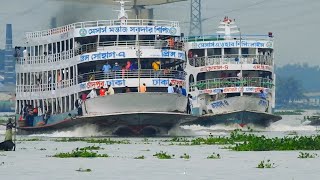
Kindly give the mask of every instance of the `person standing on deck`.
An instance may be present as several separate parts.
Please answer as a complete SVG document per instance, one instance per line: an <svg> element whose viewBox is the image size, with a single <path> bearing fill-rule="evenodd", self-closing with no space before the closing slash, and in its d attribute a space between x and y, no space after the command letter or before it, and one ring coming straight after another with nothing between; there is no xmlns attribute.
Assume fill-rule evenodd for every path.
<svg viewBox="0 0 320 180"><path fill-rule="evenodd" d="M104 66L103 64L102 72L103 71L105 78L106 78L110 77L108 75L110 72L112 68L111 67L108 63L107 61Z"/></svg>
<svg viewBox="0 0 320 180"><path fill-rule="evenodd" d="M187 94L186 89L181 86L180 85L181 93L183 96L187 96Z"/></svg>
<svg viewBox="0 0 320 180"><path fill-rule="evenodd" d="M192 104L192 97L189 93L188 95L187 108L187 114L191 114Z"/></svg>
<svg viewBox="0 0 320 180"><path fill-rule="evenodd" d="M148 90L146 90L146 85L147 84L143 83L144 84L139 87L139 91L140 93L144 93Z"/></svg>
<svg viewBox="0 0 320 180"><path fill-rule="evenodd" d="M76 99L75 106L77 108L78 116L82 116L83 115L82 104L81 95L77 101Z"/></svg>
<svg viewBox="0 0 320 180"><path fill-rule="evenodd" d="M88 95L89 98L92 99L97 97L97 93L95 88L94 87Z"/></svg>
<svg viewBox="0 0 320 180"><path fill-rule="evenodd" d="M26 48L26 46L23 51L23 57L25 61L27 60L28 56L28 52Z"/></svg>
<svg viewBox="0 0 320 180"><path fill-rule="evenodd" d="M12 122L12 118L9 118L7 125L6 123L6 128L5 137L4 141L12 141L12 133L13 135L12 131L12 128L16 127L15 126L14 122L13 124Z"/></svg>
<svg viewBox="0 0 320 180"><path fill-rule="evenodd" d="M175 92L173 87L171 83L170 83L168 87L168 93L174 93Z"/></svg>
<svg viewBox="0 0 320 180"><path fill-rule="evenodd" d="M153 67L155 77L159 77L160 71L159 72L161 63L160 61L154 61L152 64L152 69Z"/></svg>
<svg viewBox="0 0 320 180"><path fill-rule="evenodd" d="M121 68L117 62L115 62L115 64L113 68L112 67L113 74L114 72L115 79L120 78L120 74L119 76L121 69Z"/></svg>
<svg viewBox="0 0 320 180"><path fill-rule="evenodd" d="M103 87L103 85L99 91L99 96L105 96L106 91Z"/></svg>
<svg viewBox="0 0 320 180"><path fill-rule="evenodd" d="M114 90L109 84L108 86L107 95L111 95L115 94Z"/></svg>

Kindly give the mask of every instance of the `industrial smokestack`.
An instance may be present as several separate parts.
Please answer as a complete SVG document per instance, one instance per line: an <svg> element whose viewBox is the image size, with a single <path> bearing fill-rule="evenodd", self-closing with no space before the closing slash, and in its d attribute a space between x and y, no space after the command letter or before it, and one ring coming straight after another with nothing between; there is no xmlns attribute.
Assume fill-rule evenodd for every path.
<svg viewBox="0 0 320 180"><path fill-rule="evenodd" d="M12 24L7 24L6 27L6 42L5 49L7 50L11 50L12 48Z"/></svg>
<svg viewBox="0 0 320 180"><path fill-rule="evenodd" d="M13 37L12 32L12 24L7 24L6 27L6 37L5 52L4 69L4 82L10 84L15 84L15 63L13 55L12 38Z"/></svg>
<svg viewBox="0 0 320 180"><path fill-rule="evenodd" d="M56 28L57 28L57 18L56 17L52 17L51 19L50 26L51 29Z"/></svg>

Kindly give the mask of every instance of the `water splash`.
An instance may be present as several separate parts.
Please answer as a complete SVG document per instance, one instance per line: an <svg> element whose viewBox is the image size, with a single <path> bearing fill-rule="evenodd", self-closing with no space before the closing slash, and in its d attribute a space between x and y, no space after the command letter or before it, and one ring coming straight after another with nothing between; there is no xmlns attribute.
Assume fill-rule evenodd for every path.
<svg viewBox="0 0 320 180"><path fill-rule="evenodd" d="M190 129L188 129L180 127L175 127L171 129L170 129L168 133L169 136L194 136L196 135L195 132Z"/></svg>
<svg viewBox="0 0 320 180"><path fill-rule="evenodd" d="M46 137L83 137L88 137L101 136L105 135L105 132L103 132L99 131L97 126L95 125L86 125L79 127L69 130L60 131L56 131L52 133L48 134L35 134L29 136Z"/></svg>

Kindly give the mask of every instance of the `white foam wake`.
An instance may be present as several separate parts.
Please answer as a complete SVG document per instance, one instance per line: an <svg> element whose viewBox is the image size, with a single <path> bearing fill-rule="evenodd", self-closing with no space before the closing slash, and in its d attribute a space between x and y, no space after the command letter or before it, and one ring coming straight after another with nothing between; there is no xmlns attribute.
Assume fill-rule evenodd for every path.
<svg viewBox="0 0 320 180"><path fill-rule="evenodd" d="M48 137L90 137L99 136L103 136L103 132L98 131L98 129L96 125L83 125L85 126L78 127L74 129L70 130L62 131L56 131L50 134L39 134L29 135L31 136Z"/></svg>

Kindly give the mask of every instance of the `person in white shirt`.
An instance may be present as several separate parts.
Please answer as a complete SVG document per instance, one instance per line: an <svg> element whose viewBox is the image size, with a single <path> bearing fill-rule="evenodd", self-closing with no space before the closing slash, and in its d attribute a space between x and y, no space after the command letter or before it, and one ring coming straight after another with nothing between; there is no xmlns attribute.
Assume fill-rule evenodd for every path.
<svg viewBox="0 0 320 180"><path fill-rule="evenodd" d="M97 93L95 88L93 89L92 89L90 93L89 92L88 96L90 99L93 98L97 97Z"/></svg>
<svg viewBox="0 0 320 180"><path fill-rule="evenodd" d="M242 74L240 70L237 74L237 78L240 80L242 78Z"/></svg>
<svg viewBox="0 0 320 180"><path fill-rule="evenodd" d="M111 95L115 94L114 90L109 84L108 86L107 95Z"/></svg>
<svg viewBox="0 0 320 180"><path fill-rule="evenodd" d="M174 89L171 83L170 83L168 87L168 93L175 93L174 90Z"/></svg>
<svg viewBox="0 0 320 180"><path fill-rule="evenodd" d="M28 50L27 52L26 46L23 51L23 56L24 60L27 60L28 54Z"/></svg>

